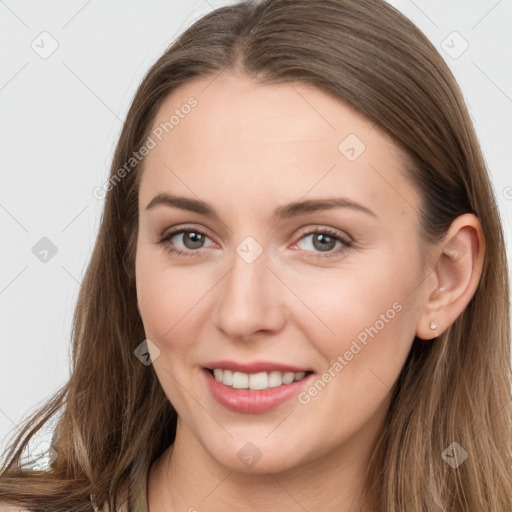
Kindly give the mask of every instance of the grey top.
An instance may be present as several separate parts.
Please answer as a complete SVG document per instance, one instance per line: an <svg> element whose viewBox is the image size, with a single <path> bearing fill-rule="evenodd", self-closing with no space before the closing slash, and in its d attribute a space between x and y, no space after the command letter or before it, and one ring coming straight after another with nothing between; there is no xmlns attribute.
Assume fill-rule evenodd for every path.
<svg viewBox="0 0 512 512"><path fill-rule="evenodd" d="M146 475L142 482L136 482L131 478L131 486L130 493L133 498L133 504L131 499L129 499L128 506L124 505L120 508L119 512L148 512L147 497L147 488L148 476ZM98 507L95 505L91 495L91 503L95 512L100 512ZM17 509L12 511L9 509L5 510L0 508L0 512L22 512Z"/></svg>
<svg viewBox="0 0 512 512"><path fill-rule="evenodd" d="M147 497L147 479L148 481L147 474L137 491L136 489L135 494L134 492L135 500L133 508L133 512L148 512Z"/></svg>

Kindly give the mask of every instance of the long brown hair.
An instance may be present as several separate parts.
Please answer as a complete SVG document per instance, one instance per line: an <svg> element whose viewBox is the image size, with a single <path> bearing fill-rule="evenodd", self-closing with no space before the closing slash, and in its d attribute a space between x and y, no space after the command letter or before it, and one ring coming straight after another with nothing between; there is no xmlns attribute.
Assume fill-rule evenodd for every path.
<svg viewBox="0 0 512 512"><path fill-rule="evenodd" d="M315 86L352 105L389 135L406 154L408 180L422 193L421 234L426 241L438 242L456 217L469 212L479 217L486 239L486 256L478 287L466 309L444 333L429 343L415 339L396 387L385 426L368 469L366 490L380 512L503 511L512 509L512 414L508 272L503 234L497 205L475 132L460 90L446 64L427 38L405 17L382 0L254 0L219 8L197 21L170 46L144 77L130 108L112 161L111 179L146 141L158 108L172 91L193 79L228 72L239 72L262 83L301 82ZM0 499L35 510L90 511L90 494L98 505L117 511L120 493L133 481L143 481L151 465L175 439L177 415L162 390L152 366L142 365L133 352L146 336L137 308L134 263L138 224L138 188L144 160L109 187L97 240L80 291L73 324L72 376L48 403L28 419L4 456L0 480ZM30 438L59 413L51 444L58 455L46 472L23 468L22 454ZM452 442L458 442L469 455L463 464L453 469L441 455Z"/></svg>

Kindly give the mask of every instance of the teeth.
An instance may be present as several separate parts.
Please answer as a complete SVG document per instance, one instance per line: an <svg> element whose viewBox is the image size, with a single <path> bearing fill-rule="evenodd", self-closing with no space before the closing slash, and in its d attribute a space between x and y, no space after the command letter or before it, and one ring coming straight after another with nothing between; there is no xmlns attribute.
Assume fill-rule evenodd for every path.
<svg viewBox="0 0 512 512"><path fill-rule="evenodd" d="M256 390L263 390L269 388L269 380L267 372L262 372L258 373L249 375L249 389Z"/></svg>
<svg viewBox="0 0 512 512"><path fill-rule="evenodd" d="M305 377L305 372L298 372L300 373L275 371L267 372L262 372L251 374L246 374L242 372L233 372L229 370L215 369L213 371L215 379L219 382L237 389L264 390L270 388L288 384L301 379Z"/></svg>
<svg viewBox="0 0 512 512"><path fill-rule="evenodd" d="M293 382L294 380L295 374L292 372L285 372L282 378L283 384L289 384Z"/></svg>
<svg viewBox="0 0 512 512"><path fill-rule="evenodd" d="M277 371L273 371L269 373L268 384L269 382L269 387L276 387L282 385L282 372Z"/></svg>
<svg viewBox="0 0 512 512"><path fill-rule="evenodd" d="M223 371L223 373L222 382L227 385L233 385L233 372L230 370L220 370L221 372Z"/></svg>
<svg viewBox="0 0 512 512"><path fill-rule="evenodd" d="M249 385L249 376L250 375L239 372L235 372L233 373L232 384L233 388L242 389L247 389Z"/></svg>

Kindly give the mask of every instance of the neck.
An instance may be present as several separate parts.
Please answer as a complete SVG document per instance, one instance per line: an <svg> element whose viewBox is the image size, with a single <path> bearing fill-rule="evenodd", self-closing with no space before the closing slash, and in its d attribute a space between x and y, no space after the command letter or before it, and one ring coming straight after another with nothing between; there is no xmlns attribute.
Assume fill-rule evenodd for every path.
<svg viewBox="0 0 512 512"><path fill-rule="evenodd" d="M151 469L148 485L148 504L150 512L176 511L201 512L224 510L250 510L256 512L271 512L317 510L343 512L368 512L375 509L362 502L362 496L365 472L373 449L375 438L363 440L365 432L357 432L358 441L350 439L335 449L299 465L277 473L262 472L258 473L247 473L234 471L219 464L212 458L193 434L182 422L178 421L178 428L175 442L155 463ZM361 451L361 446L366 446L365 450Z"/></svg>

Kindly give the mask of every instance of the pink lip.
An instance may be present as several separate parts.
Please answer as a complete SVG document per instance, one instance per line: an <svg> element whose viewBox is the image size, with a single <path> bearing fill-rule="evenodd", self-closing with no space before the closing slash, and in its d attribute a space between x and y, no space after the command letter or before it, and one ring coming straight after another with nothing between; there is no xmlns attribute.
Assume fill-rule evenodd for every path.
<svg viewBox="0 0 512 512"><path fill-rule="evenodd" d="M261 361L257 361L249 363L238 363L234 361L226 360L221 360L208 363L203 366L209 369L225 369L233 371L237 371L249 374L252 373L276 371L297 373L311 371L311 369L277 363Z"/></svg>
<svg viewBox="0 0 512 512"><path fill-rule="evenodd" d="M264 413L280 405L298 394L309 382L314 374L306 375L303 379L276 387L263 390L236 389L217 381L207 368L203 368L202 371L205 377L206 385L214 399L223 406L230 410L241 413ZM226 368L222 364L214 368ZM263 371L273 371L271 370L260 370ZM257 373L255 372L246 372L249 373Z"/></svg>

